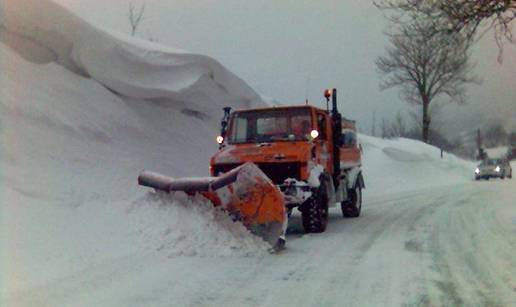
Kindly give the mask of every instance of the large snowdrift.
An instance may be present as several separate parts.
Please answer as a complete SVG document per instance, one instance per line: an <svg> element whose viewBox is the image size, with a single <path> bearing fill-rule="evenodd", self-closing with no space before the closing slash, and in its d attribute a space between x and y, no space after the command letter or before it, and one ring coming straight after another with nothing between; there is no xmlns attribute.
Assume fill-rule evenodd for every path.
<svg viewBox="0 0 516 307"><path fill-rule="evenodd" d="M176 102L185 102L205 112L219 111L222 104L232 106L245 107L260 102L259 96L245 83L213 59L208 57L170 48L103 30L88 24L59 5L48 0L31 0L25 1L3 0L2 7L3 12L2 23L7 34L21 36L18 40L10 40L26 59L40 63L56 61L74 72L94 79L115 92L127 97L146 99L170 99Z"/></svg>
<svg viewBox="0 0 516 307"><path fill-rule="evenodd" d="M217 218L222 218L220 228L228 222L207 204L185 200L176 206L160 206L161 200L147 196L147 190L136 185L136 177L143 168L154 169L173 176L200 176L208 174L208 159L216 149L215 139L223 106L245 108L263 104L252 89L213 59L145 42L104 31L88 24L53 2L45 1L0 1L0 298L12 292L37 286L103 263L132 255L138 257L158 249L166 256L192 255L209 256L260 254L264 246L248 233L230 224L223 230L211 226Z"/></svg>

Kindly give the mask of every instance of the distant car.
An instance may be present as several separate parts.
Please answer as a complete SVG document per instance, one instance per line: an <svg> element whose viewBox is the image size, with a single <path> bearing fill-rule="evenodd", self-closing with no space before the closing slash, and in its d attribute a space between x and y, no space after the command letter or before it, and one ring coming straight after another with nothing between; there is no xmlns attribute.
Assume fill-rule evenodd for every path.
<svg viewBox="0 0 516 307"><path fill-rule="evenodd" d="M503 179L508 178L512 178L512 169L508 159L485 159L479 164L475 170L475 180L485 179L487 180L494 177Z"/></svg>

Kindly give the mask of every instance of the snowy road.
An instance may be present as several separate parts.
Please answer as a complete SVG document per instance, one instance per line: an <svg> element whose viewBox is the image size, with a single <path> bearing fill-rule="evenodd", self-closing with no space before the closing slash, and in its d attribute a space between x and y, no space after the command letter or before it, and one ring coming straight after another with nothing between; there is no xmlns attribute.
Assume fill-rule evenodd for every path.
<svg viewBox="0 0 516 307"><path fill-rule="evenodd" d="M441 160L433 147L405 139L384 140L363 136L366 185L363 214L359 219L342 219L339 209L332 210L328 231L322 234L303 235L299 215L293 216L289 229L287 249L278 255L258 253L245 257L242 252L257 251L253 248L231 251L232 237L205 214L210 210L191 210L194 206L155 201L135 184L135 172L97 147L94 155L112 163L117 171L84 173L83 168L70 167L70 174L81 174L75 187L83 186L96 193L85 199L74 195L79 188L63 189L62 202L20 190L6 189L9 201L3 203L0 226L5 226L0 242L10 248L0 249L3 254L0 284L0 306L317 306L516 306L516 179L474 182L472 178L473 163L460 160L450 155ZM106 176L112 184L106 186L86 180ZM122 195L127 198L140 197L136 204L119 198L118 191L128 191ZM61 178L61 173L49 168L50 178ZM425 190L420 188L427 185L440 186ZM102 195L103 189L109 189L113 194Z"/></svg>
<svg viewBox="0 0 516 307"><path fill-rule="evenodd" d="M410 139L381 139L360 134L359 138L363 147L363 169L367 187L362 217L343 220L338 209L332 211L328 231L322 234L303 235L299 215L292 217L286 251L272 256L244 230L243 239L227 228L238 228L224 214L226 225L211 215L215 210L205 201L169 201L152 196L136 184L136 176L144 167L177 177L207 175L209 157L218 149L215 143L222 107L232 101L239 110L262 104L257 93L213 58L156 45L95 27L49 0L9 1L0 10L10 18L0 21L0 67L0 211L0 307L45 306L297 306L516 306L516 179L475 182L471 179L475 164L446 153L443 158L439 149Z"/></svg>
<svg viewBox="0 0 516 307"><path fill-rule="evenodd" d="M338 210L332 211L330 227L325 234L302 235L299 217L292 218L287 250L278 255L270 255L263 257L167 257L157 251L147 255L119 259L11 297L9 306L272 306L488 306L516 306L516 180L475 182L431 190L394 194L386 198L368 196L362 215L359 219L342 219Z"/></svg>

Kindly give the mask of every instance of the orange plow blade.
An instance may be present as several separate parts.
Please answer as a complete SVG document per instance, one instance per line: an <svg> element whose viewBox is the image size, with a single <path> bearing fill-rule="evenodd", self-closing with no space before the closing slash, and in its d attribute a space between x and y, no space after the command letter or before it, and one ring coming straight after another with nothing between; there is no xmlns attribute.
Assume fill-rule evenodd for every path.
<svg viewBox="0 0 516 307"><path fill-rule="evenodd" d="M283 233L287 218L285 206L282 193L258 167L251 163L246 163L218 177L182 179L171 178L155 173L143 171L138 178L138 184L169 193L175 191L182 191L188 194L200 193L209 200L215 206L223 208L234 220L240 222L255 235L259 236L269 243L274 246Z"/></svg>

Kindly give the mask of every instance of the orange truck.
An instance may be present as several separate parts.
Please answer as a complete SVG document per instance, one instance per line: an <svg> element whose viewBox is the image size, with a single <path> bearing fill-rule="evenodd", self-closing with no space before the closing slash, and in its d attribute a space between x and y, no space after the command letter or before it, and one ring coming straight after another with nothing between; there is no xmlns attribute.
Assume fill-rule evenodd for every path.
<svg viewBox="0 0 516 307"><path fill-rule="evenodd" d="M210 167L212 176L217 176L247 162L251 162L258 166L283 193L286 206L289 213L296 207L301 211L305 232L322 232L326 229L328 221L328 209L339 203L344 217L358 217L361 211L362 201L362 190L365 186L361 168L361 150L358 143L355 122L347 119L343 119L337 108L337 90L325 90L325 96L328 105L331 97L332 103L331 111L308 105L278 107L237 111L232 112L226 107L221 134L217 139L221 149L211 159Z"/></svg>
<svg viewBox="0 0 516 307"><path fill-rule="evenodd" d="M337 108L337 89L325 90L326 110L309 105L287 106L233 111L229 108L224 108L224 116L221 122L221 132L217 139L219 150L211 159L210 164L211 178L199 178L178 179L144 171L138 178L139 184L169 193L177 191L182 191L191 194L199 193L216 206L220 206L236 220L241 221L249 229L274 246L279 238L284 240L287 218L295 207L300 211L305 232L324 232L327 226L329 209L339 203L344 217L359 217L362 205L362 191L365 187L361 169L361 149L357 141L357 132L354 120L343 119ZM331 98L332 110L328 109Z"/></svg>

